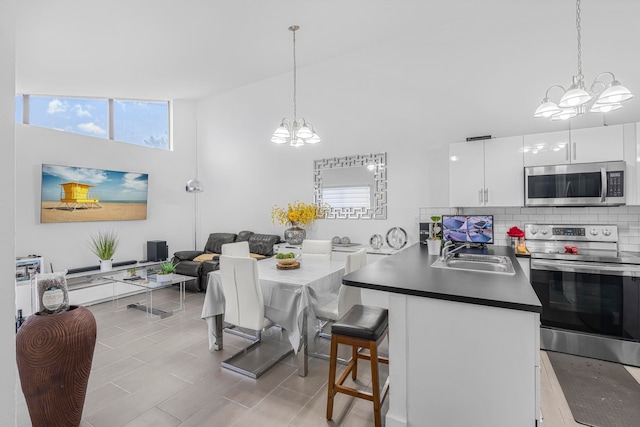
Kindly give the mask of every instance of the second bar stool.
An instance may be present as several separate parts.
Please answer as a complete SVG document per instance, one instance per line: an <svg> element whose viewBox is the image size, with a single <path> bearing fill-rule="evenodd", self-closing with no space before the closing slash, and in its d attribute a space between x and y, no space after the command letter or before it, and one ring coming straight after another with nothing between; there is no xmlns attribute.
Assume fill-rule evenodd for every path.
<svg viewBox="0 0 640 427"><path fill-rule="evenodd" d="M373 402L375 426L381 427L381 407L389 389L389 379L388 377L381 392L379 386L379 378L378 363L388 364L388 358L378 357L378 347L388 333L388 310L378 307L358 305L354 305L345 315L334 323L331 328L331 347L329 377L328 382L327 419L332 419L334 397L336 393L342 393L359 398L365 399ZM372 379L372 393L365 392L342 385L350 372L354 381L357 377L357 367L358 359L370 360ZM350 345L352 349L352 359L336 383L336 372L338 344ZM369 350L369 354L363 354L358 351L359 347Z"/></svg>

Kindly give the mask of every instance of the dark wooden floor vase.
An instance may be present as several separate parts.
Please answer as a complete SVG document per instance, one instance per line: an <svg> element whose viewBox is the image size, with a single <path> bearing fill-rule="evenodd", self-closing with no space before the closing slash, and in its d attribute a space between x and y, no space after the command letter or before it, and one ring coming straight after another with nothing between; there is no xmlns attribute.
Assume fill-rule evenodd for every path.
<svg viewBox="0 0 640 427"><path fill-rule="evenodd" d="M68 311L52 315L44 315L36 314L28 317L17 333L16 340L16 357L21 384L33 426L76 426L80 425L96 340L96 322L92 313L84 307L72 306Z"/></svg>

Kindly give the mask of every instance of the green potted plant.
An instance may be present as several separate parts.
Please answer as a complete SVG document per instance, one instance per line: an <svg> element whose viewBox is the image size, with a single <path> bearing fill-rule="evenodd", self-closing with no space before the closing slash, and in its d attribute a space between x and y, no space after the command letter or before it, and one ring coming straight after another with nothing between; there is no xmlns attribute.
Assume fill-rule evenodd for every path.
<svg viewBox="0 0 640 427"><path fill-rule="evenodd" d="M432 223L430 226L429 238L427 242L428 250L429 254L434 255L440 255L441 243L440 234L441 228L438 222L441 220L441 216L431 216Z"/></svg>
<svg viewBox="0 0 640 427"><path fill-rule="evenodd" d="M170 261L166 261L162 263L161 264L161 269L157 274L157 281L161 282L166 281L172 280L173 278L173 274L175 271L175 265Z"/></svg>
<svg viewBox="0 0 640 427"><path fill-rule="evenodd" d="M104 232L99 230L97 234L91 236L91 242L90 246L92 251L100 260L100 267L101 271L108 271L112 269L112 261L119 242L119 238L116 232L112 230Z"/></svg>

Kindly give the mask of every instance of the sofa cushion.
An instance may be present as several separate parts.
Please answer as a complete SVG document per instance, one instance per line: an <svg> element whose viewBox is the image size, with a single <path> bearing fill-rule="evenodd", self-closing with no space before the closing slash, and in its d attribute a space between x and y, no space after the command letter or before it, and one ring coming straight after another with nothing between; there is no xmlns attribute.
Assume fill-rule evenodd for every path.
<svg viewBox="0 0 640 427"><path fill-rule="evenodd" d="M250 236L248 241L250 250L251 253L258 254L266 256L273 256L273 246L280 242L280 236L276 235L260 234L254 234Z"/></svg>
<svg viewBox="0 0 640 427"><path fill-rule="evenodd" d="M239 232L235 241L237 242L248 241L249 239L254 233L250 231L245 230Z"/></svg>
<svg viewBox="0 0 640 427"><path fill-rule="evenodd" d="M209 237L205 246L205 253L214 253L218 254L222 253L222 245L235 242L237 235L234 233L210 233Z"/></svg>
<svg viewBox="0 0 640 427"><path fill-rule="evenodd" d="M201 268L201 262L187 260L179 262L176 266L175 272L179 274L190 276L195 276L195 277L199 276Z"/></svg>

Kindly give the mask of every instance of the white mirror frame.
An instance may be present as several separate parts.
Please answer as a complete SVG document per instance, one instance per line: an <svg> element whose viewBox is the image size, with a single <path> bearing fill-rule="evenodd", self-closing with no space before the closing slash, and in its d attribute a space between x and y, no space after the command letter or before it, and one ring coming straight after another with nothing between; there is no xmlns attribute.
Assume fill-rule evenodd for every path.
<svg viewBox="0 0 640 427"><path fill-rule="evenodd" d="M328 209L325 219L387 219L387 184L386 161L386 152L374 154L354 155L342 157L327 158L314 161L314 203L319 206L323 206L323 184L322 171L338 168L355 167L361 166L364 167L370 166L376 168L373 172L374 176L374 189L370 207L368 209L364 208L350 208L344 207Z"/></svg>

